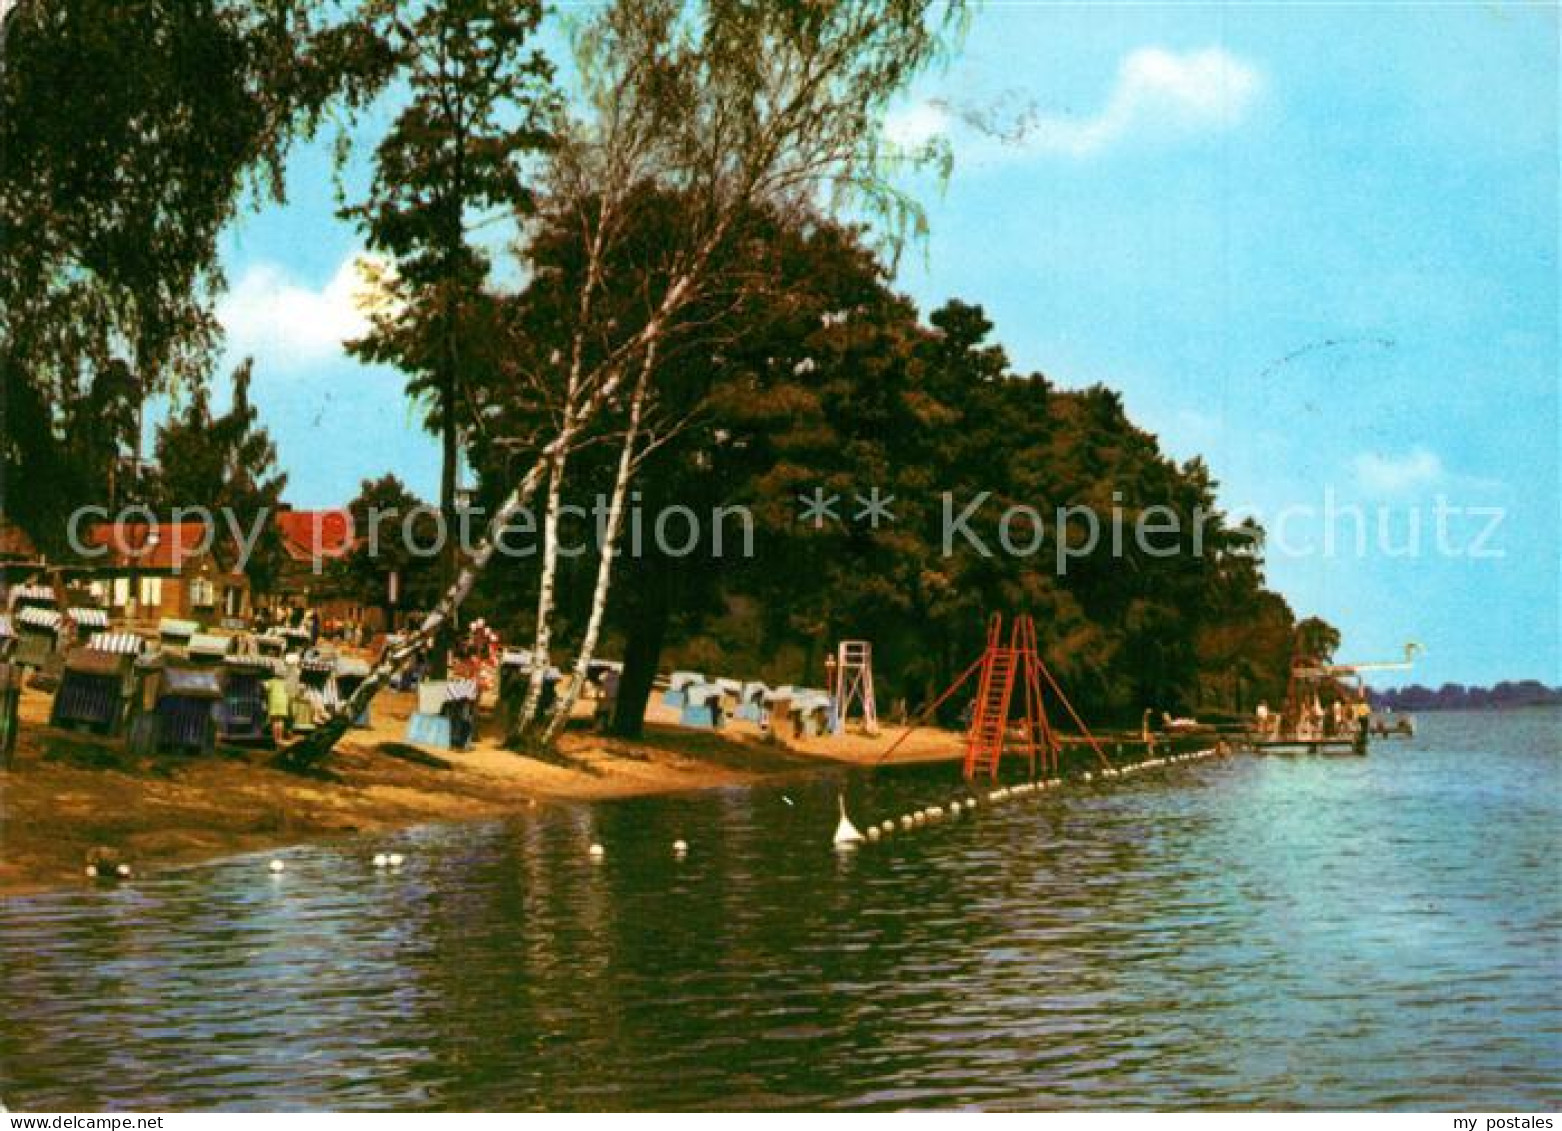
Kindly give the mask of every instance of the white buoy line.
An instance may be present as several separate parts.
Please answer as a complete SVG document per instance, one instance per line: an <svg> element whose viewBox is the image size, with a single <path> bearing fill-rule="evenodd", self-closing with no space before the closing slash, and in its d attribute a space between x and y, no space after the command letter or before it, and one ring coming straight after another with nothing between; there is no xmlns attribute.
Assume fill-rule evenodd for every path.
<svg viewBox="0 0 1562 1131"><path fill-rule="evenodd" d="M1070 783L1067 779L1055 777L997 787L981 795L975 793L950 799L946 805L930 805L869 824L865 833L853 823L847 811L844 796L838 793L838 821L833 839L836 848L851 849L865 842L877 843L888 839L897 833L974 814L981 806L993 806L1059 789ZM1220 752L1217 747L1183 754L1174 754L1082 772L1076 780L1088 784L1098 780L1115 780L1146 771L1217 756ZM402 853L377 853L370 859L374 869L400 869L407 859ZM107 868L89 864L86 875L93 878L106 873L128 879L132 871L126 863ZM607 850L600 842L592 842L587 849L587 856L594 864L606 860ZM682 837L671 842L672 856L681 861L687 857L690 845ZM266 864L270 874L279 876L286 871L286 862L274 857ZM793 803L790 797L782 797L789 805Z"/></svg>
<svg viewBox="0 0 1562 1131"><path fill-rule="evenodd" d="M834 840L836 848L854 847L864 841L878 842L889 838L898 831L904 832L946 819L973 813L982 805L994 806L1060 788L1069 783L1066 779L1055 777L994 788L979 800L975 795L952 799L946 807L936 805L910 811L895 818L888 818L868 825L866 836L857 830L847 814L843 795L838 795L839 820ZM1077 780L1088 784L1098 780L1115 780L1148 770L1214 757L1220 752L1215 748L1181 754L1176 754L1082 772Z"/></svg>
<svg viewBox="0 0 1562 1131"><path fill-rule="evenodd" d="M837 796L839 817L832 843L838 848L851 849L865 842L876 843L923 826L974 814L981 807L998 805L1065 787L1071 781L1056 777L998 787L982 795L973 794L953 798L945 805L931 805L868 824L865 832L857 828L848 815L843 793ZM1217 747L1180 754L1169 754L1136 762L1112 765L1081 773L1076 780L1088 784L1101 780L1114 780L1170 766L1217 757L1229 752ZM132 877L132 867L124 861L92 859L85 868L87 878L124 880ZM375 853L370 862L375 869L399 870L407 859L402 853ZM681 837L671 841L672 856L680 862L688 857L689 843ZM601 842L591 842L586 854L593 863L602 863L608 854ZM271 875L278 878L288 869L285 860L272 857L265 866ZM796 803L784 794L782 800L791 806Z"/></svg>

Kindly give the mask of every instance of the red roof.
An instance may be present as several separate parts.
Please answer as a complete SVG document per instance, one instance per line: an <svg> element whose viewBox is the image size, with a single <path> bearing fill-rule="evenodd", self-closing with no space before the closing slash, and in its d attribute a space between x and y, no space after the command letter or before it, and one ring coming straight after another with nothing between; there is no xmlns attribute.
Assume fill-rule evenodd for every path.
<svg viewBox="0 0 1562 1131"><path fill-rule="evenodd" d="M215 546L216 540L207 524L202 522L179 523L101 523L87 528L83 541L90 547L107 547L108 553L93 559L96 563L144 569L161 569L180 570Z"/></svg>
<svg viewBox="0 0 1562 1131"><path fill-rule="evenodd" d="M286 552L294 561L313 562L316 558L335 559L347 556L356 544L351 513L345 509L312 511L279 511L276 516L276 524Z"/></svg>

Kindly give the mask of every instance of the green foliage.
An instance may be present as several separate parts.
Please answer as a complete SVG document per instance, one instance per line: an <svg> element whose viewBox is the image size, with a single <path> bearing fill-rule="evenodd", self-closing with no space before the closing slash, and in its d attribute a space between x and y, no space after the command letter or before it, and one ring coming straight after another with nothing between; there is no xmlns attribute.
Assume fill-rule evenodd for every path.
<svg viewBox="0 0 1562 1131"><path fill-rule="evenodd" d="M347 81L321 28L316 0L209 0L20 0L6 19L0 89L0 401L5 414L0 467L8 485L4 508L46 547L62 542L64 513L84 502L108 502L106 470L135 439L123 409L176 384L195 385L208 370L217 334L210 304L222 284L216 241L248 183L280 195L282 157L291 138L313 129L326 102L343 92ZM114 430L94 432L97 410L112 403ZM79 434L85 427L96 450L85 458Z"/></svg>
<svg viewBox="0 0 1562 1131"><path fill-rule="evenodd" d="M1200 461L1177 464L1126 417L1119 396L1105 388L1059 391L1043 375L1014 373L981 308L952 300L922 323L856 229L762 214L750 217L714 277L727 281L723 293L708 292L668 334L673 346L656 382L662 442L646 455L635 486L645 512L676 502L708 517L715 507L742 504L756 517L755 557L660 557L651 546L624 561L611 612L626 654L643 656L647 638L665 643L668 663L781 682L821 682L823 657L841 637L874 641L881 696L927 703L980 652L987 618L994 611L1035 613L1049 663L1090 718L1135 721L1146 706L1181 712L1204 706L1235 708L1284 691L1293 616L1283 600L1264 588L1256 527L1228 527L1215 507L1215 484ZM1058 506L1088 506L1107 524L1115 514L1129 534L1119 552L1105 528L1096 548L1058 573L1050 540L1036 557L1011 556L996 544L995 519L1014 503L1035 507L1050 526ZM536 349L554 348L543 329L558 297L571 293L579 260L555 259L518 306L537 303ZM977 526L994 553L989 558L957 539L949 554L942 543L946 491L956 506L988 492ZM653 249L663 228L676 222L680 201L654 194L633 212L645 235L623 243ZM586 447L577 460L576 501L608 487L611 444ZM799 498L817 489L838 497L839 520L816 527L799 521ZM1149 508L1168 507L1180 531L1145 549L1130 536L1136 522L1165 516ZM872 488L892 497L893 520L876 529L853 517ZM561 581L562 607L582 597L593 561L569 562ZM605 306L634 301L639 289L614 297L620 274L609 270ZM622 410L610 407L597 431L610 437Z"/></svg>
<svg viewBox="0 0 1562 1131"><path fill-rule="evenodd" d="M154 445L158 468L154 484L158 512L172 517L174 508L204 507L213 514L217 526L215 546L226 547L232 522L246 533L260 529L245 570L256 590L269 590L281 565L283 550L274 521L288 477L277 468L276 449L248 396L253 367L247 359L232 372L232 401L227 413L214 417L205 385L197 386L184 409L159 427Z"/></svg>
<svg viewBox="0 0 1562 1131"><path fill-rule="evenodd" d="M1341 642L1340 633L1335 627L1317 617L1311 616L1297 623L1295 630L1295 652L1298 657L1308 661L1327 662L1332 660Z"/></svg>
<svg viewBox="0 0 1562 1131"><path fill-rule="evenodd" d="M482 292L492 267L472 228L495 218L522 220L536 207L525 162L549 146L554 105L551 64L528 44L543 17L540 0L433 0L408 15L405 4L375 0L363 4L353 48L359 69L405 81L409 96L375 150L374 177L366 199L342 211L365 232L370 249L389 255L392 267L377 280L383 295L369 334L349 347L360 358L395 365L409 375L408 391L431 402L428 426L444 438L441 504L448 513L454 499L457 434L471 419L466 385L473 364L466 347L484 316L487 300Z"/></svg>
<svg viewBox="0 0 1562 1131"><path fill-rule="evenodd" d="M389 473L377 479L363 481L357 495L349 505L355 535L359 541L352 554L337 566L347 591L366 604L389 607L389 582L393 572L398 578L398 607L405 609L426 609L432 605L438 593L437 563L432 556L414 551L437 545L438 515L427 503L411 492L395 474Z"/></svg>

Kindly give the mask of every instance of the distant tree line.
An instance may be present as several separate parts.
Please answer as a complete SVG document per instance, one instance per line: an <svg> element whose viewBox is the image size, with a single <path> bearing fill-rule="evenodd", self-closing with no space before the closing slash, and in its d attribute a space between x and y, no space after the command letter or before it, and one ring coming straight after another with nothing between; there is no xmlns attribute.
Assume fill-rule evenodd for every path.
<svg viewBox="0 0 1562 1131"><path fill-rule="evenodd" d="M1490 687L1446 683L1435 689L1418 684L1369 693L1374 706L1399 711L1420 711L1450 709L1499 709L1562 705L1562 687L1550 687L1535 679L1516 681L1501 681Z"/></svg>

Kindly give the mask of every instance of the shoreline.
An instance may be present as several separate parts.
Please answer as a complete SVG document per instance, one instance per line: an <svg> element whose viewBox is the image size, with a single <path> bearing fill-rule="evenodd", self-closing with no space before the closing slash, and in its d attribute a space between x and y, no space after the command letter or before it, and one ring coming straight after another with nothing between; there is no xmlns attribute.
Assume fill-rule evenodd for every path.
<svg viewBox="0 0 1562 1131"><path fill-rule="evenodd" d="M752 724L733 719L721 732L678 727L675 713L653 698L643 740L631 742L593 734L585 717L562 739L560 763L513 753L495 743L491 719L483 718L483 737L465 752L437 751L406 743L401 738L416 695L384 691L375 701L372 727L350 731L328 762L331 779L302 776L270 767L270 750L222 747L209 756L130 757L121 742L48 727L50 696L28 688L21 699L21 733L9 768L0 771L0 898L34 894L84 882L87 854L99 845L111 849L141 875L226 857L438 822L502 819L547 804L588 802L746 785L796 774L872 765L905 728L886 727L878 734L775 741ZM924 727L899 748L891 765L959 761L962 737L953 732Z"/></svg>

